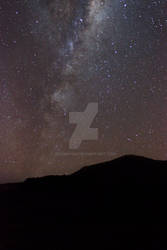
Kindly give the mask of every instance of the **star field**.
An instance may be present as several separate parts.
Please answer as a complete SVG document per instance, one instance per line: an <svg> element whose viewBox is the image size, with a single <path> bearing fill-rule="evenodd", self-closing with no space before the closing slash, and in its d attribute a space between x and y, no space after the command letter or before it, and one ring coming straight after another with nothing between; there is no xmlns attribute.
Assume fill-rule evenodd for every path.
<svg viewBox="0 0 167 250"><path fill-rule="evenodd" d="M125 154L135 154L162 160L167 160L167 59L167 0L161 0L65 0L0 0L0 138L0 182L17 181L32 176L70 173L85 165L112 159ZM83 112L89 103L98 103L98 113L90 127L98 128L98 140L83 141L80 147L76 150L69 150L69 141L76 126L69 123L69 112Z"/></svg>

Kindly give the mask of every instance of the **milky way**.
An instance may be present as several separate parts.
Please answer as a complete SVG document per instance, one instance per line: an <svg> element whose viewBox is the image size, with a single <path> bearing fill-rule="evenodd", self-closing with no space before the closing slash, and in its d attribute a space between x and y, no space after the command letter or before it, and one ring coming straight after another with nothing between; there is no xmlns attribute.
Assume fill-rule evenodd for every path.
<svg viewBox="0 0 167 250"><path fill-rule="evenodd" d="M167 48L166 44L167 32L167 0L161 0L66 0L0 0L0 51L1 55L0 64L0 121L0 182L13 181L18 181L30 176L40 176L50 174L59 174L70 173L85 165L112 159L125 154L135 154L142 155L156 159L167 159L167 86ZM75 124L70 124L69 119L70 112L83 112L89 103L98 103L98 112L91 126L98 129L98 140L84 140L77 150L69 149L69 141L75 129Z"/></svg>

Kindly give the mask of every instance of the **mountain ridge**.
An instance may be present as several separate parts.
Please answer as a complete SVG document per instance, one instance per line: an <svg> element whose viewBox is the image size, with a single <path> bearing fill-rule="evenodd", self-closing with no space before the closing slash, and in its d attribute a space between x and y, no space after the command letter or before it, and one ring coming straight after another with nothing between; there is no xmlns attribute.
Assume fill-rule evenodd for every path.
<svg viewBox="0 0 167 250"><path fill-rule="evenodd" d="M51 178L50 179L63 177L63 178L71 176L77 176L84 173L84 172L91 171L95 171L98 169L96 168L101 168L110 165L114 165L112 164L118 163L121 161L129 161L127 162L133 161L137 162L135 161L137 160L141 162L142 161L147 161L151 163L152 162L157 163L161 166L167 167L167 161L163 160L155 160L147 157L135 155L131 155L132 154L128 155L124 155L120 157L110 161L101 162L96 164L87 165L83 167L79 170L74 172L75 173L70 174L58 175L48 175L40 177L33 177L25 179L23 182L19 182L21 183L25 183L37 180L37 181L41 179L42 180L47 179Z"/></svg>
<svg viewBox="0 0 167 250"><path fill-rule="evenodd" d="M33 249L100 249L123 249L126 247L133 249L148 249L151 244L151 249L167 249L162 247L162 243L166 242L167 210L166 194L167 192L167 161L157 161L143 157L133 156L124 156L112 161L99 164L84 168L71 175L57 176L45 176L47 177L28 179L21 183L0 185L0 199L1 203L0 210L0 249L4 250Z"/></svg>

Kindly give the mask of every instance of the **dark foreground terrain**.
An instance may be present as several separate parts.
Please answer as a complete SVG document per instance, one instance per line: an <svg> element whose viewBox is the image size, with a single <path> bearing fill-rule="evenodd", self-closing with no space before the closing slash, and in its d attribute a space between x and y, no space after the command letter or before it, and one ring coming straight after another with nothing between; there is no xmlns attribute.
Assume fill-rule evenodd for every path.
<svg viewBox="0 0 167 250"><path fill-rule="evenodd" d="M28 179L24 183L0 185L0 250L33 249L57 250L66 249L124 249L128 246L128 249L167 249L167 162L155 161L141 157L131 156L126 156L112 161L94 166L84 168L70 176L53 176L36 179Z"/></svg>

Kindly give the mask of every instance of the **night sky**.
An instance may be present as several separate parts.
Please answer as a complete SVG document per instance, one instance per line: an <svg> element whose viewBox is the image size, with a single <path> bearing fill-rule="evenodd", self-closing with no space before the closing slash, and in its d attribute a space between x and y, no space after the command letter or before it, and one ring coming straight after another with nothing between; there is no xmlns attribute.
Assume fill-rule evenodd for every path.
<svg viewBox="0 0 167 250"><path fill-rule="evenodd" d="M162 160L167 160L167 0L44 0L0 0L0 139L0 182L20 181L27 177L70 173L86 165L113 159L125 154L135 154ZM83 112L89 103L98 103L98 112L90 127L98 129L98 140L84 140L78 149L69 149L69 141L77 125L69 123L69 112Z"/></svg>

